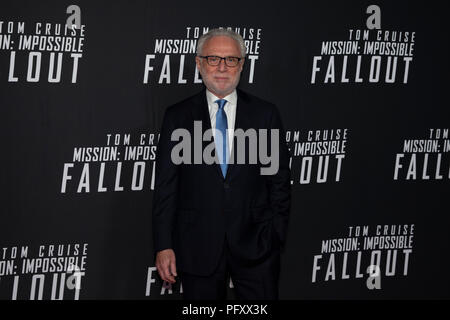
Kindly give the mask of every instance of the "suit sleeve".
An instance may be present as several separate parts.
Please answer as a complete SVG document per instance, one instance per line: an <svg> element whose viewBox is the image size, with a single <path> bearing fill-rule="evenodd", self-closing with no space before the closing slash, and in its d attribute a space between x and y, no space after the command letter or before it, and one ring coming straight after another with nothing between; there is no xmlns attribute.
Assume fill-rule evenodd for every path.
<svg viewBox="0 0 450 320"><path fill-rule="evenodd" d="M283 248L286 240L291 203L291 175L289 163L290 159L290 154L285 141L285 133L279 113L276 107L274 105L272 114L270 127L273 129L277 129L279 133L278 141L279 153L279 167L277 172L273 175L268 176L271 208L275 214L273 222L277 233L281 242ZM273 148L272 146L271 151L272 153Z"/></svg>
<svg viewBox="0 0 450 320"><path fill-rule="evenodd" d="M177 142L171 140L171 135L175 127L173 110L170 108L166 110L164 117L157 149L155 171L155 187L153 197L152 224L153 244L155 253L165 249L172 248L172 237L174 222L177 206L178 174L178 166L171 161L171 152L173 147Z"/></svg>

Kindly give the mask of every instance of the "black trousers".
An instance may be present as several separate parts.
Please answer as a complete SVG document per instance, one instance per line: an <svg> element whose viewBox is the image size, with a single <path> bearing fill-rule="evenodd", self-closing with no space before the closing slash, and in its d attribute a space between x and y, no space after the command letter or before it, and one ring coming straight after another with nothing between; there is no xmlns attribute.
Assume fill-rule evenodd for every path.
<svg viewBox="0 0 450 320"><path fill-rule="evenodd" d="M278 287L280 268L280 250L275 250L264 260L250 263L241 261L233 257L225 240L225 243L221 257L217 267L213 274L209 276L200 276L181 272L180 276L183 289L183 298L186 300L225 300L227 297L227 287L229 283L229 277L231 277L235 294L237 300L278 300Z"/></svg>

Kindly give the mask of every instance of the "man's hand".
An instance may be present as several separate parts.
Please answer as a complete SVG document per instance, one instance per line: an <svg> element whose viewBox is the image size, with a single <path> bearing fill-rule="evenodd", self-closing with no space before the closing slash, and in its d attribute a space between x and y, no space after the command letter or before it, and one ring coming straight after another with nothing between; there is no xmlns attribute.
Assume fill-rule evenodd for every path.
<svg viewBox="0 0 450 320"><path fill-rule="evenodd" d="M166 281L170 283L176 283L175 276L177 276L176 270L175 255L174 251L171 249L165 249L157 252L156 259L156 267L160 276L162 280Z"/></svg>

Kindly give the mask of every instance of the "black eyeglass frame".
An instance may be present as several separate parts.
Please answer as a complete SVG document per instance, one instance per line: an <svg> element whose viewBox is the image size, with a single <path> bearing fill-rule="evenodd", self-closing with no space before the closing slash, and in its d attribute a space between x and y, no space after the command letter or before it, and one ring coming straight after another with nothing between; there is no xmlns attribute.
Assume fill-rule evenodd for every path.
<svg viewBox="0 0 450 320"><path fill-rule="evenodd" d="M216 66L220 65L221 61L224 60L226 66L231 67L236 67L243 58L241 57L237 57L231 56L223 57L212 55L208 55L210 56L198 56L199 58L203 58L207 60L208 65L212 66ZM209 59L207 59L211 57L212 57L220 59L217 65L212 65L209 63ZM227 64L227 58L233 58L238 60L239 61L235 64L237 65L231 65L231 66Z"/></svg>

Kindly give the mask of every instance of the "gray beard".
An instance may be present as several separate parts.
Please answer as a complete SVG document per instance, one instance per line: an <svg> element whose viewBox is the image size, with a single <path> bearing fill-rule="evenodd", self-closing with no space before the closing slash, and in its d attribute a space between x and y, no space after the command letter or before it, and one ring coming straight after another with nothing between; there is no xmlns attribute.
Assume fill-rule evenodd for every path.
<svg viewBox="0 0 450 320"><path fill-rule="evenodd" d="M240 79L240 72L239 75L236 79L235 83L233 83L233 84L229 90L225 91L215 90L215 87L212 85L210 85L209 81L205 81L203 76L202 75L202 80L204 84L208 90L217 95L225 96L229 94L235 90L239 83Z"/></svg>

